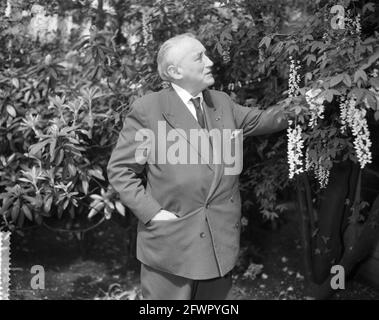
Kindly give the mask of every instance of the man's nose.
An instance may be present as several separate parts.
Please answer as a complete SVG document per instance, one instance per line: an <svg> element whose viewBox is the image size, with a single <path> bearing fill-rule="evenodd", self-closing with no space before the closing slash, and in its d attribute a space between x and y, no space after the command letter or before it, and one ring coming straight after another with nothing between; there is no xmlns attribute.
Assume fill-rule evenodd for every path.
<svg viewBox="0 0 379 320"><path fill-rule="evenodd" d="M206 57L206 65L207 67L211 67L215 64L211 61L213 60L210 60L208 56L204 56Z"/></svg>

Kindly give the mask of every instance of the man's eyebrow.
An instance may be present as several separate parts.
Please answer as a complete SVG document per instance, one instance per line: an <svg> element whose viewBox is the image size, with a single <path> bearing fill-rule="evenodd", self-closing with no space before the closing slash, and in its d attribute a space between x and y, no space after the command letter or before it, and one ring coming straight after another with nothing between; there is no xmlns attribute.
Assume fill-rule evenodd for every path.
<svg viewBox="0 0 379 320"><path fill-rule="evenodd" d="M201 51L195 53L195 57L199 57L203 55L206 51L205 49Z"/></svg>

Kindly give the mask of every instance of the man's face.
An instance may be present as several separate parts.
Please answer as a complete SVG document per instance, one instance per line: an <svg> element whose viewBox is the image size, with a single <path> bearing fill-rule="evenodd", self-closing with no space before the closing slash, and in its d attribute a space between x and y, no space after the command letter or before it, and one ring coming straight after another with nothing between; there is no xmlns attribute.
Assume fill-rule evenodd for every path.
<svg viewBox="0 0 379 320"><path fill-rule="evenodd" d="M191 90L193 92L199 92L214 84L214 79L211 70L213 63L207 56L205 47L197 40L193 38L188 38L179 42L176 51L178 59L176 64L179 77L178 82L184 87Z"/></svg>

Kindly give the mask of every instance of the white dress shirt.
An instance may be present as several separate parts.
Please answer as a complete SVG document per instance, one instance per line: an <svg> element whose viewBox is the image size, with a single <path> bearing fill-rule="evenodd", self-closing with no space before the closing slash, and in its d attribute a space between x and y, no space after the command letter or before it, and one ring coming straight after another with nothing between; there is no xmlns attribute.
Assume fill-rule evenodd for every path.
<svg viewBox="0 0 379 320"><path fill-rule="evenodd" d="M191 100L189 99L200 97L200 105L203 111L204 111L203 106L203 96L202 92L201 92L197 95L195 97L191 95L188 91L181 87L171 82L172 86L183 102L194 117L197 121L196 111L195 107Z"/></svg>

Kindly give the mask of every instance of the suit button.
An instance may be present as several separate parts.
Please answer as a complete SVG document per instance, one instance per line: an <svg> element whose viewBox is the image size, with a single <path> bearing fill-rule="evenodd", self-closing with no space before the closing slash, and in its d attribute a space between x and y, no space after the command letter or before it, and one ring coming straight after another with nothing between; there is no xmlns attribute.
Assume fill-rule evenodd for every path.
<svg viewBox="0 0 379 320"><path fill-rule="evenodd" d="M200 235L201 238L204 238L205 237L205 233L203 232L201 232Z"/></svg>
<svg viewBox="0 0 379 320"><path fill-rule="evenodd" d="M239 226L239 224L238 221L235 225L235 229L236 227L238 230Z"/></svg>
<svg viewBox="0 0 379 320"><path fill-rule="evenodd" d="M234 201L233 197L229 199L231 200L230 201L233 203Z"/></svg>

